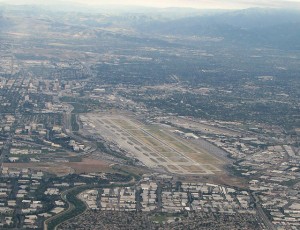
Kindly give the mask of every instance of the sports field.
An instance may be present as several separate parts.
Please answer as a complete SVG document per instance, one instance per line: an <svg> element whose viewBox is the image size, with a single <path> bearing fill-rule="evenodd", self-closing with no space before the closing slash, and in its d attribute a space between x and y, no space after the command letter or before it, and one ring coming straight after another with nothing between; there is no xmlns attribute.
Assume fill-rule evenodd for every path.
<svg viewBox="0 0 300 230"><path fill-rule="evenodd" d="M93 113L81 115L80 118L83 124L83 132L89 134L100 136L107 140L117 143L119 147L124 149L133 156L137 158L147 166L151 168L163 168L172 173L179 174L213 174L219 171L222 164L220 160L206 151L200 148L189 141L176 136L167 129L158 125L145 125L130 117L131 118L121 115L114 115L92 114Z"/></svg>

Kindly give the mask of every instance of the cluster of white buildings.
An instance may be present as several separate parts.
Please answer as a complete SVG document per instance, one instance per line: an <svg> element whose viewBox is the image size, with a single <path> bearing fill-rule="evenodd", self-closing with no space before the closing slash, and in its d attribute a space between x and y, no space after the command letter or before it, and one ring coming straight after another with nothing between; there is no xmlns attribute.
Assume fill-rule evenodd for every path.
<svg viewBox="0 0 300 230"><path fill-rule="evenodd" d="M15 121L15 116L13 115L4 115L6 116L2 117L0 124L0 131L6 132L10 132L11 130L11 128ZM10 103L2 103L1 101L1 106L10 106Z"/></svg>
<svg viewBox="0 0 300 230"><path fill-rule="evenodd" d="M10 179L8 182L0 184L0 195L1 199L0 204L0 212L2 215L2 220L0 223L0 227L13 225L13 214L17 208L20 213L24 215L23 228L38 228L37 219L38 221L38 216L33 213L40 211L44 206L42 201L34 199L31 194L33 194L39 187L42 179L44 175L42 172L33 172L26 168L22 169L14 169L1 166L1 176L4 178L17 178L16 185L10 183ZM12 194L12 190L15 195L11 196Z"/></svg>
<svg viewBox="0 0 300 230"><path fill-rule="evenodd" d="M101 210L126 211L135 211L136 209L136 196L135 198L136 191L134 188L128 187L117 187L115 188L104 188L102 193L101 194L100 202Z"/></svg>
<svg viewBox="0 0 300 230"><path fill-rule="evenodd" d="M85 145L75 141L76 140L70 140L69 144L73 149L75 152L81 151L85 150Z"/></svg>
<svg viewBox="0 0 300 230"><path fill-rule="evenodd" d="M273 182L266 182L258 180L253 180L249 182L250 184L250 188L253 192L257 193L262 207L268 211L271 217L273 224L279 229L299 229L300 225L300 196L299 192L300 188L300 184L298 183L291 187Z"/></svg>
<svg viewBox="0 0 300 230"><path fill-rule="evenodd" d="M233 188L213 184L195 183L183 183L181 187L185 191L189 192L193 201L192 201L190 206L191 210L199 211L224 213L233 214L237 212L242 213L248 213L255 214L256 212L251 205L252 204L251 200L250 195L247 191L240 191Z"/></svg>
<svg viewBox="0 0 300 230"><path fill-rule="evenodd" d="M83 192L79 195L79 198L84 201L89 209L98 210L99 210L99 206L98 204L99 198L99 194L98 190L94 189L92 190L87 190Z"/></svg>
<svg viewBox="0 0 300 230"><path fill-rule="evenodd" d="M140 184L140 186L142 190L141 196L142 198L141 204L142 208L142 211L149 212L147 211L152 211L156 209L157 209L157 204L156 200L157 196L156 193L157 187L157 183L154 181L147 180L144 179Z"/></svg>

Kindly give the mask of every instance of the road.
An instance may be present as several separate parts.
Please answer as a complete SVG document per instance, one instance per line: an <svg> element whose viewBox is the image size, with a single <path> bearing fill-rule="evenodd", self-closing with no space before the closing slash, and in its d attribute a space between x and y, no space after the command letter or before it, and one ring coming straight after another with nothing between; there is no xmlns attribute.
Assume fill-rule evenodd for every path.
<svg viewBox="0 0 300 230"><path fill-rule="evenodd" d="M267 229L272 230L276 230L276 229L265 213L262 208L260 204L260 202L257 196L254 193L252 194L255 200L257 212L260 217L264 223L267 228Z"/></svg>
<svg viewBox="0 0 300 230"><path fill-rule="evenodd" d="M72 105L65 103L64 104L68 109L64 112L63 117L63 128L64 132L70 136L73 139L78 142L82 143L87 147L85 148L90 147L89 150L86 150L83 155L88 155L93 152L97 149L97 145L95 143L89 142L81 137L77 135L72 132L72 126L71 122L72 118L72 112L74 108Z"/></svg>

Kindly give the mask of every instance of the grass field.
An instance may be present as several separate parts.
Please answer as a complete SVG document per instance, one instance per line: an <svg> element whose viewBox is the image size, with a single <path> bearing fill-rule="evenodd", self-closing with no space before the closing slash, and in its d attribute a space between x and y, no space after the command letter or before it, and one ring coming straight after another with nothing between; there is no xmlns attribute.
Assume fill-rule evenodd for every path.
<svg viewBox="0 0 300 230"><path fill-rule="evenodd" d="M192 149L186 145L180 142L176 142L172 141L174 142L169 142L170 145L180 152L187 152L191 153L196 151Z"/></svg>

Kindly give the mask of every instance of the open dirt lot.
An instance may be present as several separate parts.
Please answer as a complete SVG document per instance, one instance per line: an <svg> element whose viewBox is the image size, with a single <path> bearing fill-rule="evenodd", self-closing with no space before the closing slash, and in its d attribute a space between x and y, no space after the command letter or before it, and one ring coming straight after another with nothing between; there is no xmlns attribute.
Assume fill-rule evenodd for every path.
<svg viewBox="0 0 300 230"><path fill-rule="evenodd" d="M92 159L83 159L82 162L70 162L64 163L66 162L58 163L3 163L3 167L6 167L14 169L29 169L41 171L46 172L57 175L58 176L63 176L67 175L71 173L86 173L107 172L113 172L108 162L101 161Z"/></svg>
<svg viewBox="0 0 300 230"><path fill-rule="evenodd" d="M108 163L107 162L91 159L83 159L82 162L74 162L66 163L64 164L70 167L74 170L75 170L75 173L86 173L105 172L110 172L114 171L110 168Z"/></svg>
<svg viewBox="0 0 300 230"><path fill-rule="evenodd" d="M29 169L46 172L57 175L58 176L64 176L74 172L74 170L73 169L62 164L46 163L3 163L3 167L7 167L11 169Z"/></svg>

